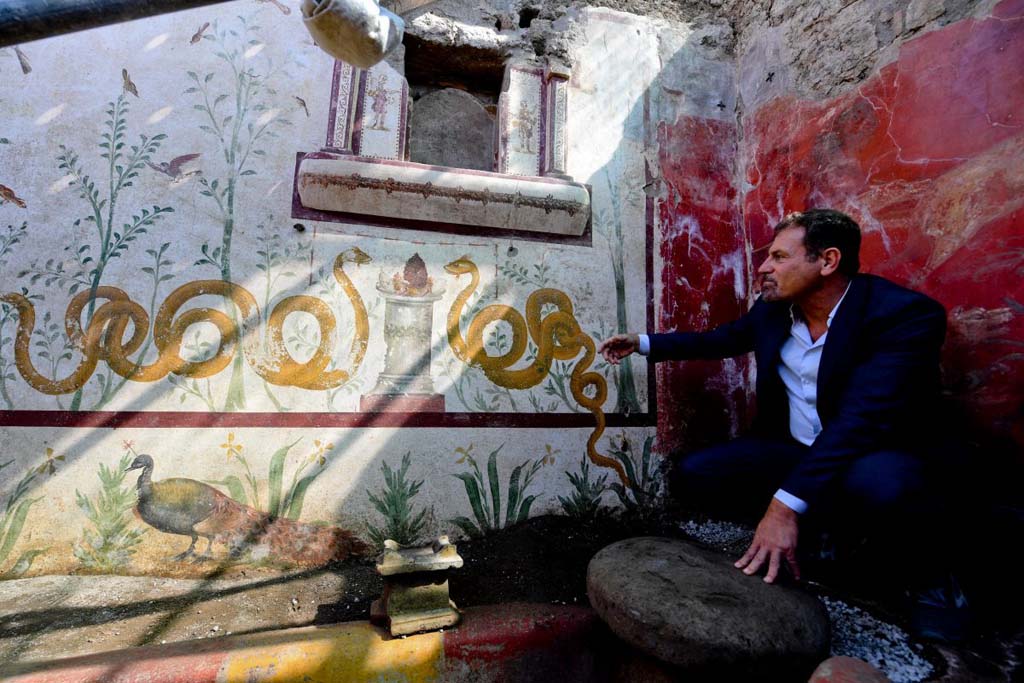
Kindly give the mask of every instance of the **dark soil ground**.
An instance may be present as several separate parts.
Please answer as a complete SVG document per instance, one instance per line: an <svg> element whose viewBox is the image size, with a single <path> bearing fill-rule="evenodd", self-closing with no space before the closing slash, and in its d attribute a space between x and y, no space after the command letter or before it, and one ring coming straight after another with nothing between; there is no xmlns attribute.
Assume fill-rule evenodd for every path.
<svg viewBox="0 0 1024 683"><path fill-rule="evenodd" d="M568 516L536 516L523 523L479 538L459 542L457 546L465 565L451 574L450 597L460 608L508 602L529 602L586 605L586 572L589 561L600 549L618 540L642 534L682 535L678 530L660 529L655 525L626 524L612 518L596 523L582 525ZM369 619L369 602L380 594L381 582L374 572L371 562L361 564L347 563L339 569L359 576L358 584L366 590L360 594L347 594L342 601L332 605L322 605L317 620L321 623L355 619Z"/></svg>

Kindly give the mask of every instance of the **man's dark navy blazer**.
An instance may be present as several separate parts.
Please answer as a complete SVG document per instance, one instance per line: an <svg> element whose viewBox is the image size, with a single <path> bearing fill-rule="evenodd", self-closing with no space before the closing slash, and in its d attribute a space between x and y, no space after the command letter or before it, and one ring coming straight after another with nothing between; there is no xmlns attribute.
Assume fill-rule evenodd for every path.
<svg viewBox="0 0 1024 683"><path fill-rule="evenodd" d="M823 429L798 466L787 477L781 488L812 505L852 460L869 453L894 450L920 453L935 431L940 382L939 373L940 349L945 336L946 314L942 305L930 298L876 276L861 274L855 276L829 328L821 357L817 381L817 408ZM789 439L789 412L787 395L778 371L781 348L792 330L791 302L766 302L759 298L750 311L739 319L703 333L682 332L650 335L650 360L717 359L754 352L758 370L756 387L758 408L756 430L762 435Z"/></svg>

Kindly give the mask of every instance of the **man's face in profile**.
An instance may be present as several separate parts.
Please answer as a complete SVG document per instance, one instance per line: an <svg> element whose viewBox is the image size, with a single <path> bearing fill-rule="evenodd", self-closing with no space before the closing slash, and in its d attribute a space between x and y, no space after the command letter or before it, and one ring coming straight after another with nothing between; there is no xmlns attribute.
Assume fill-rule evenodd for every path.
<svg viewBox="0 0 1024 683"><path fill-rule="evenodd" d="M766 301L792 300L814 289L821 282L823 258L808 260L803 241L805 229L801 226L791 226L780 231L770 246L768 256L758 269L761 296Z"/></svg>

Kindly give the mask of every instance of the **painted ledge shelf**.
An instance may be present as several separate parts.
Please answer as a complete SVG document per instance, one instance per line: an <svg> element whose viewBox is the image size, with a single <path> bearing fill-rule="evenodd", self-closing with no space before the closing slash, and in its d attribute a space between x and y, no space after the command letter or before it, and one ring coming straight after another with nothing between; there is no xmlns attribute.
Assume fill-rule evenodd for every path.
<svg viewBox="0 0 1024 683"><path fill-rule="evenodd" d="M309 209L491 228L496 228L575 236L583 234L590 221L590 193L585 185L557 178L522 176L428 165L405 161L375 159L316 151L305 156L300 163L297 184L301 204Z"/></svg>

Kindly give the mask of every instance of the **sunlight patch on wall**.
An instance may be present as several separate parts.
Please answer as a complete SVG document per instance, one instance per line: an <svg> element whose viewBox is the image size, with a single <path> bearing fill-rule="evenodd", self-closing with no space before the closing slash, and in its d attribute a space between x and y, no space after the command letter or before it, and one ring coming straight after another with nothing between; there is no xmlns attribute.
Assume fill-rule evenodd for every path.
<svg viewBox="0 0 1024 683"><path fill-rule="evenodd" d="M268 123L277 117L281 110L276 108L274 108L266 112L257 119L256 124L258 126L262 126Z"/></svg>
<svg viewBox="0 0 1024 683"><path fill-rule="evenodd" d="M62 192L70 187L74 181L74 175L68 174L51 184L46 193L52 195Z"/></svg>
<svg viewBox="0 0 1024 683"><path fill-rule="evenodd" d="M156 111L147 119L147 123L150 124L158 123L167 117L173 110L173 106L166 106Z"/></svg>
<svg viewBox="0 0 1024 683"><path fill-rule="evenodd" d="M265 48L265 43L257 43L245 51L244 56L245 59L249 59L255 56L261 52Z"/></svg>
<svg viewBox="0 0 1024 683"><path fill-rule="evenodd" d="M49 123L58 117L66 107L66 103L62 103L46 111L35 120L35 125L44 125Z"/></svg>
<svg viewBox="0 0 1024 683"><path fill-rule="evenodd" d="M156 36L149 41L144 48L144 51L149 51L154 49L160 46L166 42L169 36L169 34L165 32Z"/></svg>

